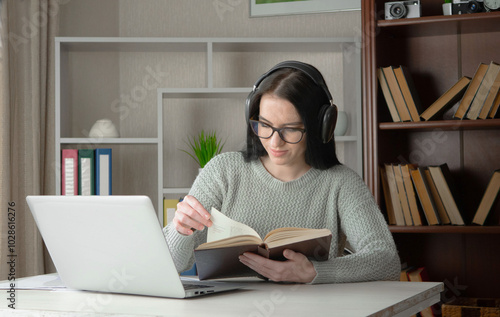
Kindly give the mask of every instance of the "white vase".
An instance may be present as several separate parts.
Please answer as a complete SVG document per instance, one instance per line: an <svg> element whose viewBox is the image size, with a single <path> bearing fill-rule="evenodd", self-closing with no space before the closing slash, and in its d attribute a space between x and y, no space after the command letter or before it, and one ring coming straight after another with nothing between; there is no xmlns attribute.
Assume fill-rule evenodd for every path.
<svg viewBox="0 0 500 317"><path fill-rule="evenodd" d="M443 15L452 15L452 3L446 3L442 4L443 11Z"/></svg>
<svg viewBox="0 0 500 317"><path fill-rule="evenodd" d="M334 132L335 137L336 136L343 136L346 134L348 126L348 117L346 112L344 111L339 111L338 113L337 120Z"/></svg>
<svg viewBox="0 0 500 317"><path fill-rule="evenodd" d="M89 133L89 137L94 138L115 138L119 137L119 134L115 126L110 119L100 119L95 122L91 129Z"/></svg>

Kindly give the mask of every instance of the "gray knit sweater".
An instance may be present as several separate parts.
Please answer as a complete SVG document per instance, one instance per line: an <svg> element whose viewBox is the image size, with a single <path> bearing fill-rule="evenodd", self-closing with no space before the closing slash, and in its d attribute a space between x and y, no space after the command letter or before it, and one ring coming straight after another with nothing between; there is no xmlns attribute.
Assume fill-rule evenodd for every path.
<svg viewBox="0 0 500 317"><path fill-rule="evenodd" d="M383 217L366 185L356 173L342 164L324 171L312 168L298 179L288 182L283 182L270 175L259 160L249 163L244 162L242 154L236 151L219 155L210 161L195 180L190 192L209 211L213 207L235 220L246 224L253 228L263 237L271 230L282 227L328 228L333 234L329 260L321 262L312 261L318 275L311 283L334 283L379 280L399 280L400 264L395 244ZM164 233L179 272L191 267L194 260L193 250L200 244L206 241L206 230L196 232L190 236L182 236L171 224L164 228ZM346 239L354 253L346 256L341 255Z"/></svg>

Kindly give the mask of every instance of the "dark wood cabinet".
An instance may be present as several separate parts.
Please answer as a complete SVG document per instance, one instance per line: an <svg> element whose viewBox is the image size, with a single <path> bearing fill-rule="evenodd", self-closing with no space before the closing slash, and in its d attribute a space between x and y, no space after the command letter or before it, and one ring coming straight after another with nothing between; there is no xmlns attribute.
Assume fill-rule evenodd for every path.
<svg viewBox="0 0 500 317"><path fill-rule="evenodd" d="M384 20L384 1L362 0L363 46L362 60L363 78L364 178L385 214L385 207L378 167L385 163L412 163L424 166L447 163L453 176L462 215L467 226L447 226L391 227L402 261L415 266L425 266L432 281L447 281L452 285L460 285L459 294L463 296L500 297L500 203L497 199L485 226L472 226L471 221L494 170L500 168L500 119L468 120L437 119L432 121L393 123L387 105L379 89L376 73L378 67L405 65L411 73L424 110L463 76L472 77L480 63L500 62L500 12L491 12L446 16L442 15L442 0L422 0L422 18Z"/></svg>

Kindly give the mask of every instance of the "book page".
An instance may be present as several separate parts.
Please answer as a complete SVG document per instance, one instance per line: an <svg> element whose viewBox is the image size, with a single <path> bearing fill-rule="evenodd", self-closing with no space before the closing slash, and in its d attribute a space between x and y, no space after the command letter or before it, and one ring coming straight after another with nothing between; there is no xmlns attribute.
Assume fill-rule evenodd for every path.
<svg viewBox="0 0 500 317"><path fill-rule="evenodd" d="M270 248L275 246L288 244L306 240L314 239L332 235L331 231L328 229L319 229L297 228L281 228L270 231L266 236L264 240L268 246Z"/></svg>
<svg viewBox="0 0 500 317"><path fill-rule="evenodd" d="M213 225L208 228L207 237L207 242L210 242L231 237L241 235L251 235L256 237L261 238L257 232L248 226L242 223L233 220L226 216L216 209L212 207L211 212L211 218Z"/></svg>

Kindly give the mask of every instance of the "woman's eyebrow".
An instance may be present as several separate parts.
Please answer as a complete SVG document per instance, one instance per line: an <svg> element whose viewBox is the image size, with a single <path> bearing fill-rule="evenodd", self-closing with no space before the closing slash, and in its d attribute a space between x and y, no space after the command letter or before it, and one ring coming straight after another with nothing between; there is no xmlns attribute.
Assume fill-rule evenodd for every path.
<svg viewBox="0 0 500 317"><path fill-rule="evenodd" d="M297 121L299 122L291 122L283 124L283 126L287 126L291 125L294 126L301 125L304 123L301 121ZM261 121L267 124L272 125L270 121L263 117L259 115L259 121Z"/></svg>

